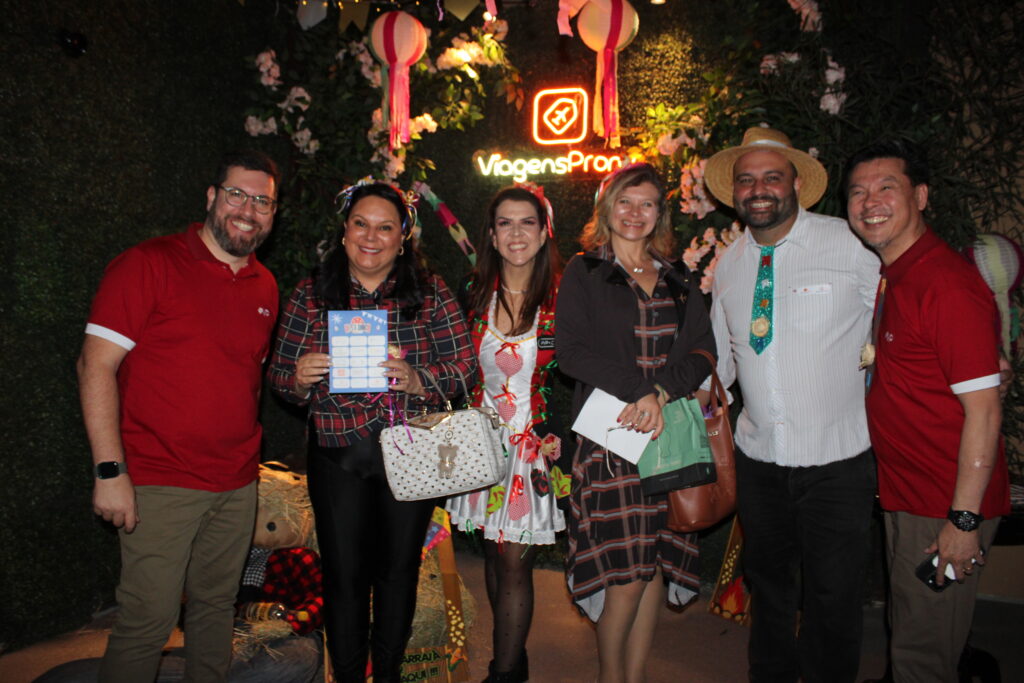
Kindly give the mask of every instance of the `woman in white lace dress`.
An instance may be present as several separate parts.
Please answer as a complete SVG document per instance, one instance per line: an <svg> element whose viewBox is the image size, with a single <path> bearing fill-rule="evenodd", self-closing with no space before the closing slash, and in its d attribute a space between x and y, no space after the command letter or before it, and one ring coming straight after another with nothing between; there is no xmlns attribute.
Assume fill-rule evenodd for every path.
<svg viewBox="0 0 1024 683"><path fill-rule="evenodd" d="M488 596L494 617L494 657L489 666L488 683L519 683L529 678L525 646L533 611L532 570L538 544L554 544L555 533L565 528L564 517L555 500L568 494L570 472L563 462L559 467L560 439L550 431L549 384L555 364L554 305L562 266L552 236L552 210L539 187L519 185L501 190L491 202L478 249L478 266L457 290L468 319L480 366L478 381L471 393L472 404L493 407L501 418L503 439L509 461L508 476L493 487L451 498L447 505L454 526L469 533L483 534Z"/></svg>

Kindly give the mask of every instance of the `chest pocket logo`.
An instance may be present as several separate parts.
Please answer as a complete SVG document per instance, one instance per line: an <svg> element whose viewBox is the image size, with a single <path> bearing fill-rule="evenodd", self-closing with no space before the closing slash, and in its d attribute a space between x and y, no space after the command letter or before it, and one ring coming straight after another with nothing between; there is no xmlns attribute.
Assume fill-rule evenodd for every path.
<svg viewBox="0 0 1024 683"><path fill-rule="evenodd" d="M804 296L826 294L830 293L832 291L832 287L831 283L823 283L819 284L799 286L791 288L791 294L799 296Z"/></svg>

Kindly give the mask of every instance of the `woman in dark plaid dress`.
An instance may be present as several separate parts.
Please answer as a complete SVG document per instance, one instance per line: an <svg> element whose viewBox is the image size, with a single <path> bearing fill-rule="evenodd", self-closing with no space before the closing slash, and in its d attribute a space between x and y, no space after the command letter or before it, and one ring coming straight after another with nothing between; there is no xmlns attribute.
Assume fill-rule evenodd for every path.
<svg viewBox="0 0 1024 683"><path fill-rule="evenodd" d="M593 216L580 237L585 251L570 262L563 277L556 310L557 356L561 370L577 381L573 404L573 418L596 386L627 403L618 419L621 426L658 437L663 427L662 408L667 402L696 391L710 372L709 362L689 352L697 347L716 353L707 311L696 280L680 263L670 263L665 256L675 251L663 184L650 164L634 164L618 171L603 182ZM641 683L662 602L684 605L696 596L699 586L696 534L679 534L667 530L667 498L643 495L636 466L604 450L603 446L581 437L574 461L567 579L576 606L597 624L600 683Z"/></svg>

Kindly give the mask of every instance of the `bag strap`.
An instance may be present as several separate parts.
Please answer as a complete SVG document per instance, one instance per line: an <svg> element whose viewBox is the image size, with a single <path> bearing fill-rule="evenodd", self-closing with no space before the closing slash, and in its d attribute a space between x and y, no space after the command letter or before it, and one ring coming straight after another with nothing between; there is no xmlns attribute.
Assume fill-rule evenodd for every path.
<svg viewBox="0 0 1024 683"><path fill-rule="evenodd" d="M728 406L728 398L723 385L718 375L716 367L717 365L715 358L711 353L704 349L694 349L690 353L702 356L710 363L711 369L711 384L710 391L711 397L710 406L712 416L720 406Z"/></svg>
<svg viewBox="0 0 1024 683"><path fill-rule="evenodd" d="M432 373L425 369L421 371L417 370L420 375L426 377L430 384L443 400L447 413L454 413L450 400L444 395ZM467 403L469 398L468 389L465 379L462 375L457 373L457 376L462 386L464 394L467 398Z"/></svg>

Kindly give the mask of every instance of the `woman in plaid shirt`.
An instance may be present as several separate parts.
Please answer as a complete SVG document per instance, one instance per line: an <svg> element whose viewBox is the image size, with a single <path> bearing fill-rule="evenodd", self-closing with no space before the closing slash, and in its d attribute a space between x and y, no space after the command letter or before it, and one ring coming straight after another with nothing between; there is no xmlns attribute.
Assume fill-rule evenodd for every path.
<svg viewBox="0 0 1024 683"><path fill-rule="evenodd" d="M619 170L603 182L592 219L585 227L580 241L586 250L568 263L560 287L556 312L558 335L557 360L563 372L577 381L573 403L573 419L596 386L627 403L618 418L620 426L657 437L663 429L662 408L669 401L696 391L711 369L707 360L689 353L697 347L716 353L709 318L697 281L681 263L670 263L665 257L675 251L663 184L650 164L634 164ZM678 534L667 529L667 495L644 496L636 465L607 452L603 446L581 437L574 459L568 539L567 578L574 602L596 625L601 683L632 683L645 680L644 668L651 646L661 604L666 600L679 606L692 600L699 589L696 534Z"/></svg>
<svg viewBox="0 0 1024 683"><path fill-rule="evenodd" d="M410 237L416 214L396 189L384 183L361 183L340 194L342 226L313 276L298 284L283 312L269 374L274 391L293 404L308 405L311 428L308 480L324 571L325 622L335 678L340 682L365 680L367 653L371 653L375 682L397 682L415 608L421 548L436 500L397 502L391 494L384 471L378 434L404 409L437 408L471 384L477 367L467 326L458 304L441 278L425 271ZM387 310L389 359L379 364L388 380L388 391L377 393L330 393L325 378L329 369L327 311L379 309ZM437 395L427 375L434 379L444 396ZM369 624L372 591L373 629Z"/></svg>

